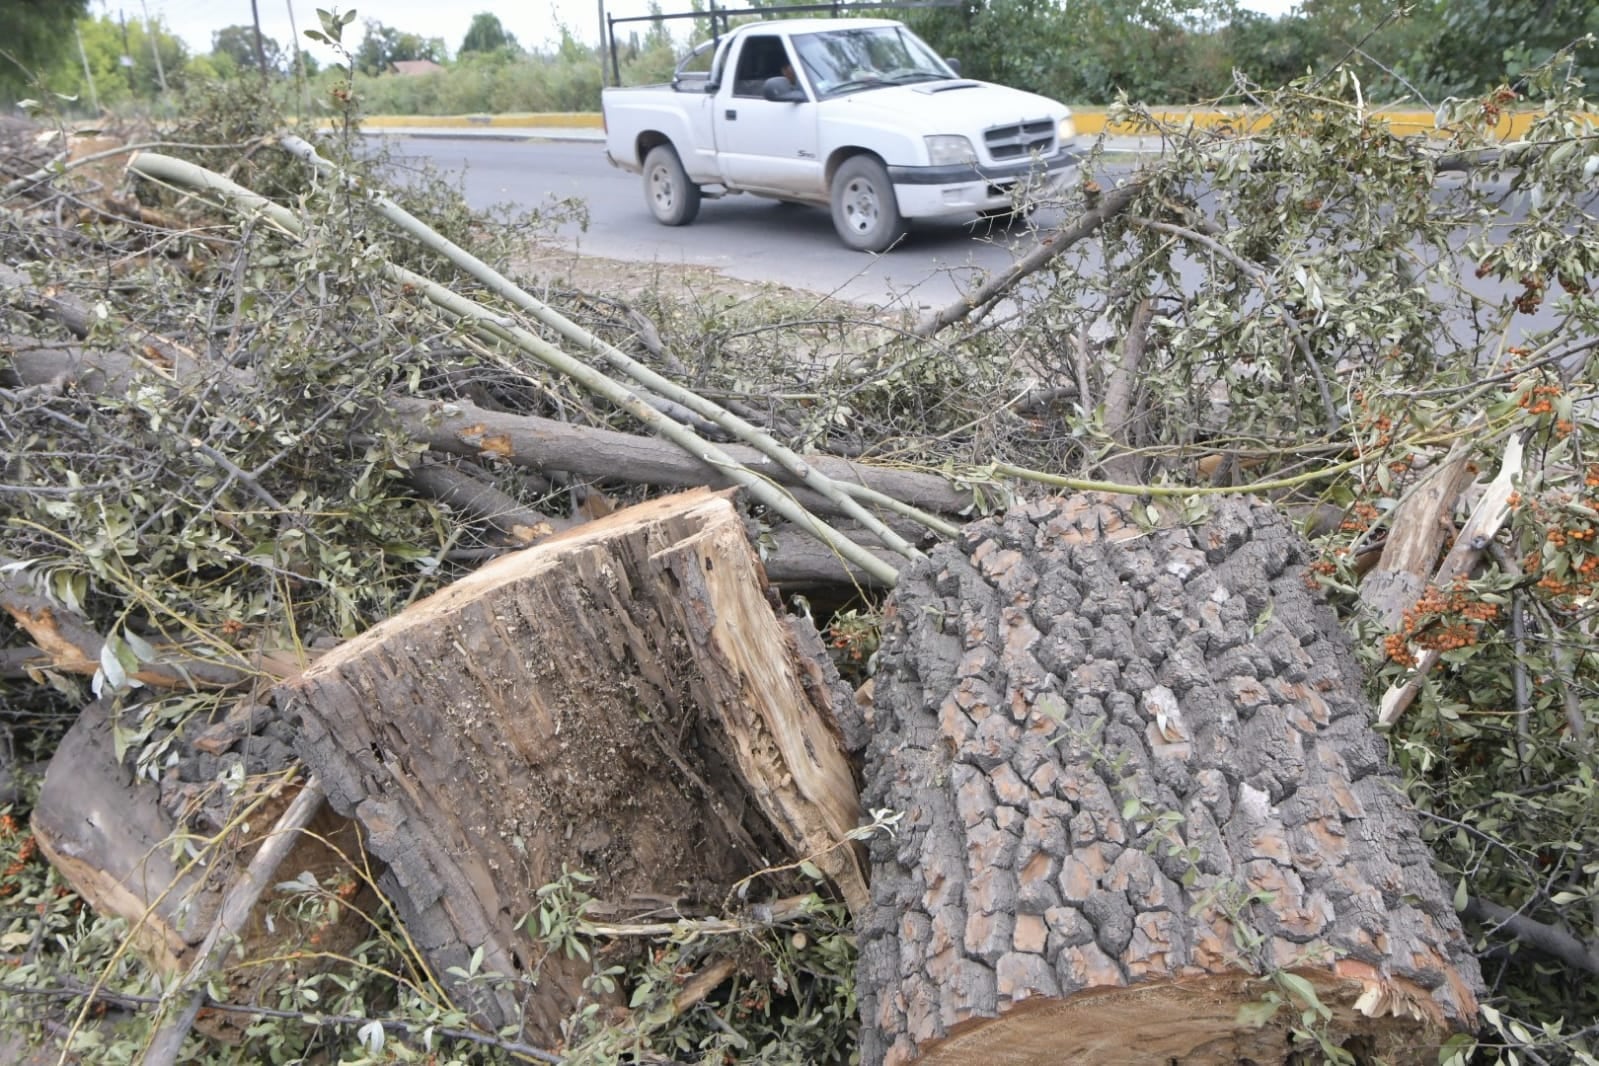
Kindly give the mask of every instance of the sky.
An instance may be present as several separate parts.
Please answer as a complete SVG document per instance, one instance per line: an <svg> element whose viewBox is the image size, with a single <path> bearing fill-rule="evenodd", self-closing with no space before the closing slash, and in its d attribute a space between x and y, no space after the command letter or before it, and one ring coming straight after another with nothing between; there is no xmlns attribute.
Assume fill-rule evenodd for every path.
<svg viewBox="0 0 1599 1066"><path fill-rule="evenodd" d="M317 8L358 11L356 22L350 27L355 42L362 36L361 22L370 17L401 31L443 39L453 57L474 15L485 10L497 14L503 27L527 47L539 47L559 40L559 26L566 25L578 40L599 42L600 0L357 0L337 4L334 0L257 0L263 33L286 47L292 38L289 8L299 31L318 27ZM209 53L213 32L226 26L251 24L251 0L91 0L91 10L98 14L123 15L129 19L142 18L147 8L150 17L160 19L196 53ZM617 17L646 14L649 0L604 0L606 12ZM1294 0L1245 0L1244 7L1275 15L1289 10ZM332 53L300 37L306 49L323 61L333 58ZM663 11L688 10L689 1L660 0Z"/></svg>

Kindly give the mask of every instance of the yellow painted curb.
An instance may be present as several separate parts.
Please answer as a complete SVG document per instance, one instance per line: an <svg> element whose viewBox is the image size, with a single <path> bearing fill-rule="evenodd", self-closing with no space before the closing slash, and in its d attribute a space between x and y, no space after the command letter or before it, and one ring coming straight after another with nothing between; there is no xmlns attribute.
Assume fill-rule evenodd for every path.
<svg viewBox="0 0 1599 1066"><path fill-rule="evenodd" d="M405 116L391 115L362 117L361 125L372 128L397 128L423 126L434 128L601 128L602 122L600 114L581 112L559 112L555 113L518 113L439 116L417 115Z"/></svg>
<svg viewBox="0 0 1599 1066"><path fill-rule="evenodd" d="M362 119L362 125L371 128L399 128L421 126L436 128L552 128L597 129L603 125L600 113L580 112L480 114L444 116L371 116ZM1238 132L1264 128L1271 123L1270 116L1257 116L1243 129L1238 113L1181 109L1151 112L1157 120L1168 125L1182 126L1190 122L1200 128L1236 127ZM1113 136L1153 136L1153 131L1125 123L1110 123L1102 108L1073 109L1073 115L1079 134L1093 136L1103 132ZM1405 110L1387 111L1379 110L1372 113L1398 135L1436 132L1436 116L1432 112ZM1519 111L1499 115L1494 134L1501 140L1524 138L1540 112ZM1599 114L1581 115L1587 121L1599 125Z"/></svg>

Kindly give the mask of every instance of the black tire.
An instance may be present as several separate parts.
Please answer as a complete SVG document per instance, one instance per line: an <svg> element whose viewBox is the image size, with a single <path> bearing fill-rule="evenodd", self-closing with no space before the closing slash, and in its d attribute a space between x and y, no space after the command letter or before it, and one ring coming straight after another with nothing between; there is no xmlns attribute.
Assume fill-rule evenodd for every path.
<svg viewBox="0 0 1599 1066"><path fill-rule="evenodd" d="M658 222L668 226L678 226L690 224L697 216L701 203L700 187L690 181L678 155L670 144L661 144L650 150L645 159L643 169L643 184L646 204Z"/></svg>
<svg viewBox="0 0 1599 1066"><path fill-rule="evenodd" d="M896 243L905 232L905 227L887 171L878 160L870 156L858 155L845 161L834 176L831 191L831 212L835 228L845 244L853 249L882 253Z"/></svg>

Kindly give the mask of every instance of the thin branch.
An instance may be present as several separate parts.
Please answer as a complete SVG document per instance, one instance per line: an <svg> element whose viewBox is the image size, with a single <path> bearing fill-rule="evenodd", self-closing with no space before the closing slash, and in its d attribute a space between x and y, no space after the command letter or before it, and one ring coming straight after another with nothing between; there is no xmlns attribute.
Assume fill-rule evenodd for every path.
<svg viewBox="0 0 1599 1066"><path fill-rule="evenodd" d="M484 337L514 345L627 412L659 436L664 437L701 462L718 470L765 506L826 543L851 563L889 587L897 582L897 571L833 528L718 447L682 425L667 419L640 399L636 393L513 322L423 276L390 263L383 268L386 278L419 292L435 306ZM179 159L143 152L130 162L130 169L153 180L169 182L218 194L237 212L271 221L296 241L303 236L303 226L290 211L216 173ZM884 543L904 544L915 558L921 554L890 530ZM868 516L860 521L881 526L881 522ZM671 390L678 387L660 378ZM654 380L641 381L653 387Z"/></svg>
<svg viewBox="0 0 1599 1066"><path fill-rule="evenodd" d="M1475 897L1469 897L1464 916L1505 931L1524 944L1573 968L1599 975L1599 945L1586 943L1561 928L1536 921L1519 912L1495 903Z"/></svg>
<svg viewBox="0 0 1599 1066"><path fill-rule="evenodd" d="M917 337L929 338L948 326L963 320L977 310L996 302L1021 282L1076 244L1097 232L1111 219L1126 210L1142 189L1142 182L1134 181L1102 195L1070 225L1059 228L1043 236L1036 247L1001 274L991 278L982 285L919 322L913 332Z"/></svg>
<svg viewBox="0 0 1599 1066"><path fill-rule="evenodd" d="M1336 430L1342 422L1325 376L1294 314L1277 293L1267 272L1258 266L1245 260L1217 240L1192 229L1137 216L1129 216L1128 221L1139 226L1186 239L1202 246L1225 259L1256 283L1265 299L1277 309L1280 319L1288 330L1297 349L1313 377L1323 406L1326 425L1329 432Z"/></svg>
<svg viewBox="0 0 1599 1066"><path fill-rule="evenodd" d="M275 825L225 899L214 925L196 952L196 958L182 978L167 991L158 1010L158 1018L164 1017L141 1057L141 1066L174 1066L182 1046L206 998L205 983L235 944L255 905L271 883L271 878L299 841L299 835L321 808L326 793L314 775L308 780ZM177 1013L167 1013L178 1001L184 1001Z"/></svg>
<svg viewBox="0 0 1599 1066"><path fill-rule="evenodd" d="M860 523L885 545L912 561L923 558L921 552L864 508L853 495L842 493L832 481L767 433L732 412L677 384L576 324L455 243L448 240L380 192L364 189L367 202L378 214L489 287L491 291L526 312L584 351L596 356L641 386L703 418L753 447L788 471L793 477L840 506L846 516ZM577 380L615 402L622 402L590 369L562 354L560 363L553 362L555 348L544 354L518 342L524 349ZM360 189L353 179L316 153L314 146L293 135L281 138L282 147L320 172L339 179L352 189ZM656 421L652 428L675 442L678 435L668 430L665 421ZM697 455L704 444L697 437L684 448ZM429 298L443 308L444 304L430 294ZM636 401L640 398L630 391L629 398Z"/></svg>
<svg viewBox="0 0 1599 1066"><path fill-rule="evenodd" d="M446 1040L466 1042L519 1055L540 1063L559 1064L565 1061L558 1056L530 1045L474 1030L433 1024L410 1019L300 1012L256 1005L222 1002L207 997L205 1008L217 1011L293 1021L313 1027L360 1027L376 1023L388 1031L403 1033L428 1033ZM85 987L41 988L13 987L7 991L18 995L65 999L87 998L93 1002L126 1009L138 1010L158 1006L163 1000L160 996L139 995Z"/></svg>

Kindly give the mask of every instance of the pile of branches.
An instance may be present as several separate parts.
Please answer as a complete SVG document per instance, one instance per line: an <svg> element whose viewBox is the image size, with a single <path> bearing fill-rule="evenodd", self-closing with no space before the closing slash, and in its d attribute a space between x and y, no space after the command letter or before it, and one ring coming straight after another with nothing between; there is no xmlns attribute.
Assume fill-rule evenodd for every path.
<svg viewBox="0 0 1599 1066"><path fill-rule="evenodd" d="M1556 1019L1592 1016L1598 828L1587 773L1599 710L1589 634L1599 510L1591 444L1599 253L1586 192L1599 151L1581 98L1550 69L1523 83L1548 109L1526 144L1499 145L1480 101L1461 101L1448 144L1397 136L1364 109L1357 84L1336 75L1267 98L1275 123L1250 139L1166 128L1166 154L1135 167L1092 156L1055 229L1023 237L1013 268L920 318L810 301L674 304L657 296L566 291L513 266L539 219L492 226L426 175L385 191L382 164L354 151L350 134L317 143L284 134L248 100L231 99L144 146L39 139L0 197L0 699L22 760L42 758L78 707L96 697L118 707L119 749L134 771L159 779L174 738L205 727L317 655L493 557L651 492L694 484L737 485L774 582L838 609L873 606L901 567L968 516L1042 489L1110 490L1198 517L1211 493L1269 495L1323 539L1322 578L1362 648L1393 744L1462 909L1478 919L1496 1007L1538 1024L1489 1030L1507 1045L1579 1047L1593 1037ZM1480 295L1484 278L1513 286L1503 300Z"/></svg>

